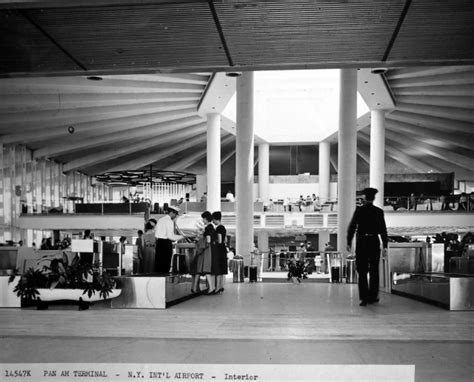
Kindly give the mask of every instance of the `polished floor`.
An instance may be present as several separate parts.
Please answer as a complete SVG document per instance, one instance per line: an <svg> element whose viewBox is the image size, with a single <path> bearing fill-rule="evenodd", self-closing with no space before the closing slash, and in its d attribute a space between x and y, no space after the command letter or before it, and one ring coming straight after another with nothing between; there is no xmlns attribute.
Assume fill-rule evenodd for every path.
<svg viewBox="0 0 474 382"><path fill-rule="evenodd" d="M360 307L358 303L357 286L353 284L304 283L296 284L284 281L280 283L236 284L228 283L223 295L199 296L165 310L113 310L95 306L86 311L78 311L73 308L42 311L30 309L0 309L1 363L21 362L34 363L86 363L93 362L106 363L259 364L310 364L415 365L415 381L474 381L473 312L453 312L402 297L382 293L380 304Z"/></svg>

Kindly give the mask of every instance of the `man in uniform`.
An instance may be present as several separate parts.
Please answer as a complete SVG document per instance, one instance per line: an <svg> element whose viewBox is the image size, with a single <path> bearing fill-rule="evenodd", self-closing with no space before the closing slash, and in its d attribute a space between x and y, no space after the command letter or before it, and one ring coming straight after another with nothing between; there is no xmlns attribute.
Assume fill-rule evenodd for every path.
<svg viewBox="0 0 474 382"><path fill-rule="evenodd" d="M170 269L173 250L173 241L178 241L184 237L175 233L175 222L180 210L177 206L169 206L168 208L167 215L159 219L155 228L155 235L157 239L156 246L156 270L160 273L169 273Z"/></svg>
<svg viewBox="0 0 474 382"><path fill-rule="evenodd" d="M347 251L350 252L354 235L357 231L356 252L356 267L358 274L358 282L360 302L360 306L365 306L369 303L377 303L379 300L378 296L379 282L379 266L381 247L380 239L382 240L383 254L386 257L388 241L385 219L383 210L373 205L373 201L378 190L374 188L366 188L361 192L364 195L363 206L357 207L348 228L347 237ZM367 277L369 273L370 285Z"/></svg>

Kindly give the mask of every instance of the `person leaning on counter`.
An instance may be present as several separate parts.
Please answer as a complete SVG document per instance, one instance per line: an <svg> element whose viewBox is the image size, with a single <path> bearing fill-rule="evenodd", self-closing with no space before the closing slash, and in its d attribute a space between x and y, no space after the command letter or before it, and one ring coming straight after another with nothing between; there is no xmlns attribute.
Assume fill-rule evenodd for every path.
<svg viewBox="0 0 474 382"><path fill-rule="evenodd" d="M168 208L167 215L159 219L155 228L155 235L157 239L156 246L156 271L160 273L169 273L170 269L173 249L172 243L183 238L184 237L175 233L175 222L180 210L178 206L169 206Z"/></svg>

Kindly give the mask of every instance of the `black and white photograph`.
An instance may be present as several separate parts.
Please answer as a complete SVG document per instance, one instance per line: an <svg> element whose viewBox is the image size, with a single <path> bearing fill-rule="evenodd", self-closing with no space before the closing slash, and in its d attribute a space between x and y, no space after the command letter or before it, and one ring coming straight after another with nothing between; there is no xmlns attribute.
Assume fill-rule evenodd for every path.
<svg viewBox="0 0 474 382"><path fill-rule="evenodd" d="M474 371L474 2L467 0L0 0L0 381L43 382L114 381L403 382L472 382Z"/></svg>

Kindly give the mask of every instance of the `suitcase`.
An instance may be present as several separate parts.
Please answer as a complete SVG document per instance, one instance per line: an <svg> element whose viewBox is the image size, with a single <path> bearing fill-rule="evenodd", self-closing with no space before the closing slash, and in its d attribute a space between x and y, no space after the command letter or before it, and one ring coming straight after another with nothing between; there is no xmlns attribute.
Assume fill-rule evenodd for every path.
<svg viewBox="0 0 474 382"><path fill-rule="evenodd" d="M186 260L186 256L183 254L175 254L173 255L172 266L172 273L175 274L183 274L187 273Z"/></svg>
<svg viewBox="0 0 474 382"><path fill-rule="evenodd" d="M257 267L256 265L253 265L249 266L249 282L257 282Z"/></svg>
<svg viewBox="0 0 474 382"><path fill-rule="evenodd" d="M333 266L332 268L331 266L331 279L332 283L339 283L340 281L340 267Z"/></svg>

